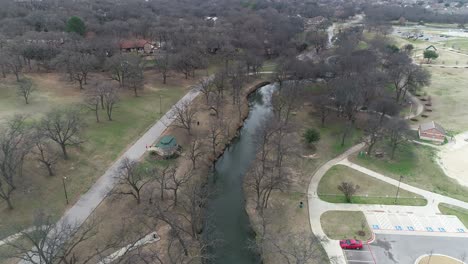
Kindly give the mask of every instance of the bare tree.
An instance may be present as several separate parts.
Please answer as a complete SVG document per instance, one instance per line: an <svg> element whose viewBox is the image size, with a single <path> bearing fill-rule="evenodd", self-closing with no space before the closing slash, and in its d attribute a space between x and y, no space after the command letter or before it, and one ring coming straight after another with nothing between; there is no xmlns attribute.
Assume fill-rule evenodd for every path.
<svg viewBox="0 0 468 264"><path fill-rule="evenodd" d="M17 188L16 183L16 179L22 175L22 171L24 159L29 150L29 140L25 128L25 117L21 116L15 116L14 118L8 121L6 127L0 132L0 198L7 203L8 209L14 209L11 200L11 196L13 192Z"/></svg>
<svg viewBox="0 0 468 264"><path fill-rule="evenodd" d="M198 83L198 86L200 91L204 96L207 104L209 103L209 99L211 94L213 91L213 85L211 81L208 77L204 77L206 78L202 78Z"/></svg>
<svg viewBox="0 0 468 264"><path fill-rule="evenodd" d="M323 127L325 126L326 118L330 115L331 111L332 102L331 101L329 98L329 95L323 95L316 97L316 99L314 101L314 106L319 114L319 115L321 119L321 126Z"/></svg>
<svg viewBox="0 0 468 264"><path fill-rule="evenodd" d="M408 90L415 90L430 83L430 75L427 70L426 70L420 66L413 64L411 60L406 53L399 52L394 54L388 58L384 65L388 74L388 76L392 83L395 89L395 100L398 104L404 98Z"/></svg>
<svg viewBox="0 0 468 264"><path fill-rule="evenodd" d="M139 81L142 74L140 74L142 69L141 64L142 64L140 56L133 54L118 54L113 56L106 61L106 69L110 71L112 75L112 79L119 82L120 87L127 87L127 78L131 75L133 75L134 81Z"/></svg>
<svg viewBox="0 0 468 264"><path fill-rule="evenodd" d="M46 137L60 145L65 160L69 158L67 151L67 146L76 146L80 145L83 141L79 138L79 134L83 125L80 115L78 111L72 109L60 110L56 109L48 113L41 121L39 127L42 132Z"/></svg>
<svg viewBox="0 0 468 264"><path fill-rule="evenodd" d="M174 106L174 119L173 126L181 128L186 129L189 135L191 135L192 124L193 124L196 115L198 111L195 107L190 107L190 102L186 101L179 103Z"/></svg>
<svg viewBox="0 0 468 264"><path fill-rule="evenodd" d="M12 250L8 250L8 257L19 259L28 263L37 264L53 264L57 263L74 264L81 264L92 263L114 244L109 242L104 245L95 245L89 254L78 254L76 249L82 245L86 244L97 235L96 223L96 219L91 219L86 223L82 225L75 224L64 221L57 223L49 216L41 213L35 217L32 230L20 231L22 240L7 241L6 245Z"/></svg>
<svg viewBox="0 0 468 264"><path fill-rule="evenodd" d="M24 98L26 104L29 104L29 98L31 94L31 93L35 91L35 88L31 80L27 78L24 78L19 80L17 88L18 95Z"/></svg>
<svg viewBox="0 0 468 264"><path fill-rule="evenodd" d="M211 148L213 165L213 170L214 168L214 163L216 159L216 152L219 145L221 144L225 134L225 129L227 130L228 129L221 120L210 118L209 124L209 128L208 139L210 143Z"/></svg>
<svg viewBox="0 0 468 264"><path fill-rule="evenodd" d="M36 160L47 169L49 176L54 176L54 167L58 160L59 156L58 152L52 147L50 140L43 135L41 131L36 131L33 139L34 147L32 151L35 156Z"/></svg>
<svg viewBox="0 0 468 264"><path fill-rule="evenodd" d="M20 56L12 53L10 53L6 55L4 59L4 65L6 65L11 72L15 75L17 81L20 81L19 75L20 75L23 69L24 65Z"/></svg>
<svg viewBox="0 0 468 264"><path fill-rule="evenodd" d="M197 138L195 138L191 143L187 152L188 156L192 163L192 167L195 171L196 168L197 162L198 159L202 157L205 153L203 149L203 145L201 141Z"/></svg>
<svg viewBox="0 0 468 264"><path fill-rule="evenodd" d="M379 118L371 116L369 116L366 122L366 126L365 130L367 135L364 138L366 142L368 147L367 150L367 155L371 156L373 148L378 141L382 139L383 135L382 123L381 123Z"/></svg>
<svg viewBox="0 0 468 264"><path fill-rule="evenodd" d="M341 184L337 187L339 191L340 191L344 194L346 199L348 203L350 203L352 202L352 198L356 192L360 189L360 185L356 185L351 182L341 182Z"/></svg>
<svg viewBox="0 0 468 264"><path fill-rule="evenodd" d="M181 205L184 211L182 217L190 224L192 238L199 240L201 239L200 235L203 229L204 215L204 211L209 194L208 187L200 181L192 180L188 184L182 197L182 201Z"/></svg>
<svg viewBox="0 0 468 264"><path fill-rule="evenodd" d="M104 108L105 108L107 116L109 121L113 121L112 117L113 111L115 108L120 99L118 93L118 91L116 87L112 85L105 85L107 86L103 86L100 88L102 93L103 99Z"/></svg>
<svg viewBox="0 0 468 264"><path fill-rule="evenodd" d="M88 90L84 95L84 106L94 113L96 118L96 122L100 123L99 115L99 111L101 102L101 98L97 92L97 90Z"/></svg>
<svg viewBox="0 0 468 264"><path fill-rule="evenodd" d="M177 175L177 170L172 170L171 169L166 182L165 189L173 192L174 207L175 206L177 206L178 202L178 193L181 187L188 183L190 179L191 179L193 175L193 171L191 169L182 173L182 175Z"/></svg>
<svg viewBox="0 0 468 264"><path fill-rule="evenodd" d="M152 178L148 177L152 174L147 173L138 166L138 162L125 157L122 161L116 176L117 180L117 185L112 193L115 195L128 195L133 197L137 202L139 205L141 201L141 194L142 190L147 184L151 182Z"/></svg>
<svg viewBox="0 0 468 264"><path fill-rule="evenodd" d="M165 53L154 61L156 62L155 64L157 69L158 69L162 76L163 80L163 84L166 84L168 75L170 70L171 70L173 62L172 59L172 55L168 52L170 51L162 51Z"/></svg>
<svg viewBox="0 0 468 264"><path fill-rule="evenodd" d="M390 120L385 127L385 133L389 141L391 148L391 159L394 159L395 152L399 145L400 145L408 140L408 137L409 127L406 121L401 119L393 118L395 119Z"/></svg>

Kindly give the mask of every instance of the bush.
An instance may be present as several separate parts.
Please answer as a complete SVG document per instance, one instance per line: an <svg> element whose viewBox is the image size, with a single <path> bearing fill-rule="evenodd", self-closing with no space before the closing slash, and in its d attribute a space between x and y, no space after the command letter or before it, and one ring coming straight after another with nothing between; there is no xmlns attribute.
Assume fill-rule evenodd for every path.
<svg viewBox="0 0 468 264"><path fill-rule="evenodd" d="M306 142L310 144L317 142L320 140L320 132L315 129L307 129L303 136Z"/></svg>

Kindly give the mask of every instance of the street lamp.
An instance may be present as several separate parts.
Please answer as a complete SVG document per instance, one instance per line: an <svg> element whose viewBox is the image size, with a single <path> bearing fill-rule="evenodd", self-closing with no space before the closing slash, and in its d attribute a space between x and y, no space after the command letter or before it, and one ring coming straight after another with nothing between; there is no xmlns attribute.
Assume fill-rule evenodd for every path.
<svg viewBox="0 0 468 264"><path fill-rule="evenodd" d="M401 182L404 177L402 176L400 176L399 181L398 187L397 190L395 199L394 204L396 204L399 193L400 186Z"/></svg>
<svg viewBox="0 0 468 264"><path fill-rule="evenodd" d="M159 113L161 116L162 112L162 98L160 94L159 95L159 104L160 108L159 106L160 110Z"/></svg>
<svg viewBox="0 0 468 264"><path fill-rule="evenodd" d="M64 192L66 200L66 204L68 205L69 203L67 191L65 181L67 178L68 177L63 176L65 177L62 177L63 186L64 190Z"/></svg>

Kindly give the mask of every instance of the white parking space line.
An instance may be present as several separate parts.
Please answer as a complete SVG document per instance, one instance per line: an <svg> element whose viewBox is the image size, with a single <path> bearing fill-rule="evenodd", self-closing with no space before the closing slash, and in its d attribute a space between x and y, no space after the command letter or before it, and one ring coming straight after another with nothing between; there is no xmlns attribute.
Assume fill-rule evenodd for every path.
<svg viewBox="0 0 468 264"><path fill-rule="evenodd" d="M392 233L407 234L416 233L421 234L422 231L426 235L436 235L438 236L446 234L452 236L468 236L468 230L457 217L448 215L415 215L411 213L391 213L370 211L368 212L364 212L370 228L376 233Z"/></svg>
<svg viewBox="0 0 468 264"><path fill-rule="evenodd" d="M424 229L418 217L413 214L409 214L409 217L412 223L412 225L414 229L419 231L420 230L424 230Z"/></svg>

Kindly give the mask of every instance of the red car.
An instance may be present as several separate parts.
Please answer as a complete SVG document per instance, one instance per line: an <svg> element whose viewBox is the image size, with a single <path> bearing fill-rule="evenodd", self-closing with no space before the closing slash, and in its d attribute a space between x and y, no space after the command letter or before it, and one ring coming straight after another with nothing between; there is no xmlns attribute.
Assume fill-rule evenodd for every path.
<svg viewBox="0 0 468 264"><path fill-rule="evenodd" d="M359 250L363 248L363 245L361 240L350 239L346 239L344 240L340 240L340 247L343 249L357 249Z"/></svg>

